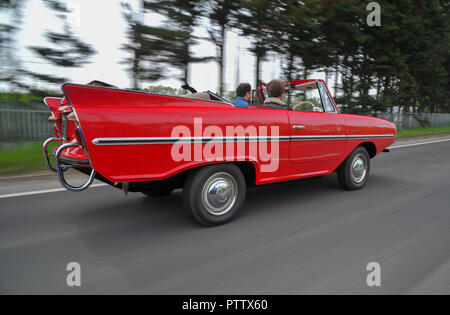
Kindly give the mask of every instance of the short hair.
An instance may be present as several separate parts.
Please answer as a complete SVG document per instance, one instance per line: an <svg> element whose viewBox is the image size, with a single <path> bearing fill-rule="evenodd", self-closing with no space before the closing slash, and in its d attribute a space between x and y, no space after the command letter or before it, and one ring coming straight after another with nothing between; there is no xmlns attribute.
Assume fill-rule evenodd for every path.
<svg viewBox="0 0 450 315"><path fill-rule="evenodd" d="M236 90L237 94L238 95L236 96L243 97L249 92L251 92L251 85L247 83L243 83L239 85Z"/></svg>
<svg viewBox="0 0 450 315"><path fill-rule="evenodd" d="M268 84L267 89L268 97L275 97L277 98L283 95L285 91L284 90L284 84L282 81L278 80L273 80Z"/></svg>

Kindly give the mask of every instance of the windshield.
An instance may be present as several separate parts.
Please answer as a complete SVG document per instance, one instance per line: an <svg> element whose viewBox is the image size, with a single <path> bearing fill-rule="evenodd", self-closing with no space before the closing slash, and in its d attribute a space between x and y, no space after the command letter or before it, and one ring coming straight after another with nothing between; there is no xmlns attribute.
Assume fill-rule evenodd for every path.
<svg viewBox="0 0 450 315"><path fill-rule="evenodd" d="M310 83L293 86L288 87L287 91L284 98L284 102L297 110L306 111L323 111L323 108L319 90L316 82Z"/></svg>
<svg viewBox="0 0 450 315"><path fill-rule="evenodd" d="M316 82L310 82L310 83L294 85L288 85L286 88L286 92L283 99L284 103L289 105L292 108L298 111L308 111L323 112L324 110L318 86ZM262 89L264 96L266 100L268 96L267 91L267 86Z"/></svg>

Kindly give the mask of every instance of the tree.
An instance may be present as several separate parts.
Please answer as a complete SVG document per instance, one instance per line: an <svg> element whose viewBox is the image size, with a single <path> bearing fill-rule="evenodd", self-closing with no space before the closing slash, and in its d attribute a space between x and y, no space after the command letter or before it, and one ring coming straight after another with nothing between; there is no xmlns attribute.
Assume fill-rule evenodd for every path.
<svg viewBox="0 0 450 315"><path fill-rule="evenodd" d="M172 30L162 27L152 27L145 24L139 16L143 17L147 10L133 11L128 3L122 3L123 15L128 24L127 36L130 41L122 46L122 49L129 52L130 56L122 62L128 65L127 71L131 74L134 89L139 89L141 81L157 81L164 78L168 75L167 71L167 67L180 53L184 47L182 43L186 40L187 34L182 31Z"/></svg>
<svg viewBox="0 0 450 315"><path fill-rule="evenodd" d="M276 45L276 35L279 25L276 16L279 16L280 4L280 0L269 1L259 0L243 0L238 14L236 24L233 26L238 29L243 35L252 39L252 48L249 50L256 56L255 82L255 86L259 86L262 82L260 78L261 73L261 64L266 58L269 52L274 50L274 45Z"/></svg>
<svg viewBox="0 0 450 315"><path fill-rule="evenodd" d="M58 0L44 0L44 2L50 9L54 11L57 16L63 23L63 32L46 31L44 36L46 37L50 45L48 46L31 46L28 48L41 58L47 61L54 66L65 68L74 68L81 67L89 62L90 57L95 54L95 50L88 44L84 42L75 35L67 20L67 15L70 11L66 4ZM65 77L58 77L51 74L43 74L24 70L24 73L29 76L40 81L51 83L61 83L67 80Z"/></svg>
<svg viewBox="0 0 450 315"><path fill-rule="evenodd" d="M371 35L364 44L364 50L370 62L360 71L372 72L373 80L376 84L376 103L377 109L382 110L394 106L401 106L405 112L414 111L422 112L427 111L432 112L441 111L448 103L448 62L449 42L441 39L448 37L449 24L448 11L438 0L428 2L407 0L395 1L390 0L383 3L382 10L383 27L370 29L366 27L363 31ZM369 94L363 90L364 94Z"/></svg>
<svg viewBox="0 0 450 315"><path fill-rule="evenodd" d="M217 55L216 59L218 64L219 72L219 82L218 93L222 96L224 92L224 77L226 34L227 30L231 27L234 17L234 13L239 7L239 1L231 0L213 0L209 1L205 1L203 5L205 9L205 15L209 20L211 25L208 29L210 39L216 47L217 51Z"/></svg>
<svg viewBox="0 0 450 315"><path fill-rule="evenodd" d="M279 8L279 16L276 16L277 25L276 26L276 43L274 50L280 54L283 58L283 70L287 80L291 80L298 79L302 77L306 78L308 71L320 66L321 50L319 44L319 39L318 16L320 12L320 0L306 0L301 2L294 0L285 0L280 3Z"/></svg>
<svg viewBox="0 0 450 315"><path fill-rule="evenodd" d="M419 112L426 111L433 113L441 111L441 108L448 104L449 90L448 88L449 84L448 80L449 72L448 64L449 40L442 40L449 37L449 30L448 7L447 12L438 0L432 1L414 1L412 5L412 23L411 28L414 33L410 36L409 40L414 40L415 45L408 57L409 73L415 85L410 88L416 89L415 97L419 102ZM411 102L404 105L411 106Z"/></svg>
<svg viewBox="0 0 450 315"><path fill-rule="evenodd" d="M0 67L2 70L0 74L0 82L8 82L13 87L25 88L27 86L21 82L21 77L22 73L21 62L15 53L16 49L16 34L20 28L20 24L22 23L22 16L23 2L21 1L7 0L0 0L0 12L6 13L5 19L0 20Z"/></svg>
<svg viewBox="0 0 450 315"><path fill-rule="evenodd" d="M181 80L185 83L189 83L189 65L192 63L206 62L215 59L212 57L195 57L190 50L190 46L197 44L198 39L193 35L194 29L198 24L200 20L202 11L202 1L198 0L144 0L143 5L145 9L165 15L168 20L167 29L181 32L182 36L179 37L179 44L181 44L167 60L168 64L182 71Z"/></svg>
<svg viewBox="0 0 450 315"><path fill-rule="evenodd" d="M350 107L354 106L354 99L358 77L356 73L361 61L361 44L367 35L362 32L362 23L365 23L367 15L366 4L356 0L340 1L332 0L324 2L319 17L320 49L317 50L321 56L320 64L326 73L334 72L335 76L335 95L336 101ZM338 97L338 90L342 90L342 96ZM341 79L341 86L338 81L339 76Z"/></svg>

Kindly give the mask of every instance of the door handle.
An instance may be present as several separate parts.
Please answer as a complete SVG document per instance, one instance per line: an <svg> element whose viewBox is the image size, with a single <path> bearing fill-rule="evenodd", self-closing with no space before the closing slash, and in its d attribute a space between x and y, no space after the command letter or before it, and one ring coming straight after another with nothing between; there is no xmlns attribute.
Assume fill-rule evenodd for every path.
<svg viewBox="0 0 450 315"><path fill-rule="evenodd" d="M306 129L306 127L304 126L298 125L297 125L293 126L294 131L295 130L299 130Z"/></svg>

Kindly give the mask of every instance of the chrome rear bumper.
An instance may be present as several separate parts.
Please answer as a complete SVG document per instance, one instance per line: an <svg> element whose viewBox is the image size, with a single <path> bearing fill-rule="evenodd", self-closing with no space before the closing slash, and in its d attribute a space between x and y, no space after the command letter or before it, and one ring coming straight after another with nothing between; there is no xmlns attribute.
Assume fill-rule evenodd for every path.
<svg viewBox="0 0 450 315"><path fill-rule="evenodd" d="M53 142L63 142L64 140L60 138L49 138L44 142L43 147L44 159L49 170L53 172L58 174L58 178L60 182L63 187L70 191L77 192L83 191L89 188L92 184L96 176L96 172L93 168L86 183L81 186L76 187L69 184L66 180L64 176L64 172L68 169L77 167L77 166L65 164L61 161L61 155L64 150L73 147L80 145L77 143L70 143L62 144L56 151L54 155L48 153L48 145ZM51 165L49 157L54 156L56 164L56 168Z"/></svg>

